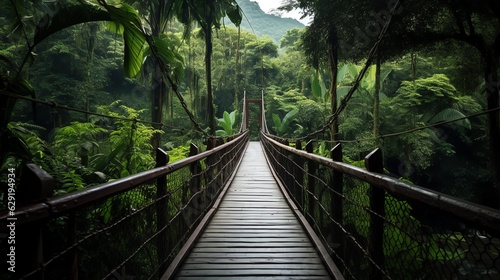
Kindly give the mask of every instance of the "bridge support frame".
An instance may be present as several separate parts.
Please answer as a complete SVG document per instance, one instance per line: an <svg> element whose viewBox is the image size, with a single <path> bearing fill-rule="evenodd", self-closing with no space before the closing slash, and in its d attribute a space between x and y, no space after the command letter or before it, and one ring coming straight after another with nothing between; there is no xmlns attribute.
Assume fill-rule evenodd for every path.
<svg viewBox="0 0 500 280"><path fill-rule="evenodd" d="M249 127L249 111L248 106L249 108L249 103L258 103L260 107L260 108L259 127L262 128L262 110L263 112L262 103L262 99L245 99L245 114L246 118L245 123L245 128L248 129Z"/></svg>

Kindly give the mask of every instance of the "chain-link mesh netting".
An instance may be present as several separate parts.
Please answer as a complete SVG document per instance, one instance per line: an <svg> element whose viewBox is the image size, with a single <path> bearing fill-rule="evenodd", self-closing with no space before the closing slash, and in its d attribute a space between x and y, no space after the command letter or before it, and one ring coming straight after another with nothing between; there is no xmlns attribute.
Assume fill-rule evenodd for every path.
<svg viewBox="0 0 500 280"><path fill-rule="evenodd" d="M232 144L218 147L197 160L189 160L177 162L169 166L158 176L149 176L146 185L134 183L141 175L126 182L129 186L123 193L113 194L107 199L94 198L87 206L73 208L62 215L58 215L24 226L37 228L35 224L42 226L43 262L35 270L21 274L0 274L3 279L71 279L73 274L83 279L159 279L176 256L235 170L248 140L247 131ZM73 199L69 203L79 201L78 193L72 193ZM95 187L103 190L103 185Z"/></svg>
<svg viewBox="0 0 500 280"><path fill-rule="evenodd" d="M268 141L263 137L265 150L273 168L289 193L323 242L346 279L500 279L500 234L495 227L478 226L476 221L463 218L458 215L441 210L423 199L419 200L399 194L397 188L390 195L377 186L371 186L363 176L370 177L369 172L363 171L365 175L356 177L348 175L354 169L362 170L356 167L342 167L351 168L350 172L340 172L341 168L334 169L327 158L316 156L305 158L291 151ZM381 209L375 211L377 203L381 204ZM494 211L485 207L485 211ZM498 212L492 212L496 217ZM382 193L377 197L376 192ZM373 201L378 198L379 202Z"/></svg>

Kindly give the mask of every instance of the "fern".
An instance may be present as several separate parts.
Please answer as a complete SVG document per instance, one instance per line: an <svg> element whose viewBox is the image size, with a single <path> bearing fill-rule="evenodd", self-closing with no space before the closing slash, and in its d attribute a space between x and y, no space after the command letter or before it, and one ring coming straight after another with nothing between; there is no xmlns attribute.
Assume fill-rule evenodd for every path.
<svg viewBox="0 0 500 280"><path fill-rule="evenodd" d="M75 170L70 171L62 173L61 188L56 191L56 195L60 195L66 193L68 193L83 189L85 188L85 184L82 178L79 174L77 174Z"/></svg>

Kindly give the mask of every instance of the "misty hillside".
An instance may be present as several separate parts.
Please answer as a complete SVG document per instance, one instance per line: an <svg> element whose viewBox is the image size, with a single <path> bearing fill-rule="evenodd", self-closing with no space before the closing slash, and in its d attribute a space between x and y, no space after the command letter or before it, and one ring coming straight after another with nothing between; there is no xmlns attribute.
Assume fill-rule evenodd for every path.
<svg viewBox="0 0 500 280"><path fill-rule="evenodd" d="M252 28L256 35L260 37L266 35L270 37L279 45L280 39L285 35L288 30L295 28L301 28L306 27L300 22L291 18L282 18L277 15L267 14L261 10L258 4L249 0L236 0L243 11L244 16L241 27L252 33Z"/></svg>

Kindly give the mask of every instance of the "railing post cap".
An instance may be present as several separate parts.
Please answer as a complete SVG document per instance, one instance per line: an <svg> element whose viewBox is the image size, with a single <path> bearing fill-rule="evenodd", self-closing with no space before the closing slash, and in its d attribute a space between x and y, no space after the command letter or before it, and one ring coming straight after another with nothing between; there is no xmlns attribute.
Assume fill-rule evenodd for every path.
<svg viewBox="0 0 500 280"><path fill-rule="evenodd" d="M156 150L156 167L158 167L165 166L169 161L169 157L168 153L163 150L164 149L158 148Z"/></svg>
<svg viewBox="0 0 500 280"><path fill-rule="evenodd" d="M313 148L314 140L312 139L310 140L306 143L306 152L311 153L313 152Z"/></svg>
<svg viewBox="0 0 500 280"><path fill-rule="evenodd" d="M367 170L373 172L382 173L383 171L383 156L381 148L377 148L374 150L366 156L364 160L365 162L365 166Z"/></svg>
<svg viewBox="0 0 500 280"><path fill-rule="evenodd" d="M19 196L20 204L30 202L34 202L41 201L48 197L52 196L55 182L53 177L44 170L38 165L33 163L29 163L24 166L22 173L22 180L20 183L18 193L19 191Z"/></svg>
<svg viewBox="0 0 500 280"><path fill-rule="evenodd" d="M339 143L335 145L335 147L330 150L330 157L335 161L342 161L343 154L342 149L342 145L343 144Z"/></svg>
<svg viewBox="0 0 500 280"><path fill-rule="evenodd" d="M199 149L197 145L195 143L191 143L190 146L190 150L189 155L191 156L195 155L199 153Z"/></svg>
<svg viewBox="0 0 500 280"><path fill-rule="evenodd" d="M295 143L295 148L298 150L302 150L302 141L300 140L296 140Z"/></svg>

